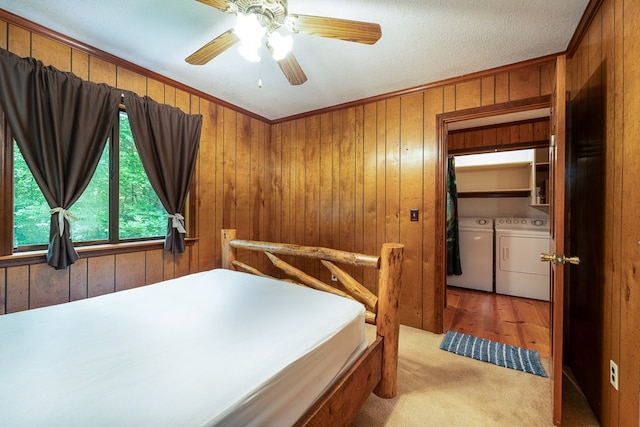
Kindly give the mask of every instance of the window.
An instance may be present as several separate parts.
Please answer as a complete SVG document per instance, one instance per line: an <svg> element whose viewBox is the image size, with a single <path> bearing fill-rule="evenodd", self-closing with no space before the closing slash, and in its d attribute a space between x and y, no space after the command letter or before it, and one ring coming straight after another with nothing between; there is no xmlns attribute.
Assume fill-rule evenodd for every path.
<svg viewBox="0 0 640 427"><path fill-rule="evenodd" d="M165 236L167 224L167 213L150 184L136 149L126 112L120 110L112 135L105 148L91 182L80 198L69 210L79 220L71 222L71 238L74 243L115 243L123 241L156 238ZM26 164L15 142L14 144L14 248L23 249L33 249L46 246L49 240L50 209Z"/></svg>

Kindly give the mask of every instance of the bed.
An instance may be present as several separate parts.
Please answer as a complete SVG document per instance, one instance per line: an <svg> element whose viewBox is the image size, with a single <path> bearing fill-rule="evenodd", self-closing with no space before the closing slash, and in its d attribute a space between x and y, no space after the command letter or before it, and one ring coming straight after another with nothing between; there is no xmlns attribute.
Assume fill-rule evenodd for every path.
<svg viewBox="0 0 640 427"><path fill-rule="evenodd" d="M385 244L379 257L320 248L236 239L236 230L222 230L223 267L147 286L88 299L0 316L0 426L56 425L120 425L187 426L228 425L349 425L371 392L383 397L395 396L399 321L397 308L403 247L397 244ZM320 282L283 260L299 256L320 260L340 282L342 290ZM263 251L283 277L271 277L238 260L237 251ZM378 269L378 296L371 293L337 265L342 264ZM364 321L375 324L378 337L370 344L364 334Z"/></svg>

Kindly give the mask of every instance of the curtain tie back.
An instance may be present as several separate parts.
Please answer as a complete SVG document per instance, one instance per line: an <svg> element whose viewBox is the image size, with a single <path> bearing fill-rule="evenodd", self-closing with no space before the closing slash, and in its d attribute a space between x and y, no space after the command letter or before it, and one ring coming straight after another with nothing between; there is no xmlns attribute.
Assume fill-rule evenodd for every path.
<svg viewBox="0 0 640 427"><path fill-rule="evenodd" d="M57 207L50 210L50 214L53 215L58 214L59 234L61 236L63 236L64 228L64 219L67 219L69 221L74 220L78 220L78 218L67 210L61 207Z"/></svg>
<svg viewBox="0 0 640 427"><path fill-rule="evenodd" d="M173 215L169 215L169 218L173 219L172 220L172 227L177 229L179 233L185 234L186 232L185 228L184 227L184 219L183 215L177 213Z"/></svg>

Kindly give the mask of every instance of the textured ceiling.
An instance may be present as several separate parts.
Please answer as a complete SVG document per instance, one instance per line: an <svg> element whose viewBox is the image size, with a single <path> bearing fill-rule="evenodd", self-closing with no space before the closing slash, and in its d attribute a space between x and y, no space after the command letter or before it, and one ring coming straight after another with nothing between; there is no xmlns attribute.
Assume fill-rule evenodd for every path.
<svg viewBox="0 0 640 427"><path fill-rule="evenodd" d="M261 63L251 63L242 58L234 46L202 67L190 65L183 59L203 45L234 25L234 16L192 0L65 0L53 1L31 0L0 0L0 8L165 76L270 120L277 119L426 84L440 80L565 51L589 0L355 0L289 1L289 13L324 16L380 23L383 37L372 46L299 34L295 35L293 51L309 80L301 86L291 86L265 49ZM262 79L263 87L258 88L258 79Z"/></svg>

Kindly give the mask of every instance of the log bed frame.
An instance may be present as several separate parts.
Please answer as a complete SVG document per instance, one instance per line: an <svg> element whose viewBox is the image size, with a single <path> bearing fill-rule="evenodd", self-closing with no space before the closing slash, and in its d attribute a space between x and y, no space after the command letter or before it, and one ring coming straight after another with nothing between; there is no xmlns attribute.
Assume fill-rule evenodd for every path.
<svg viewBox="0 0 640 427"><path fill-rule="evenodd" d="M401 280L401 270L404 245L395 243L384 243L379 257L325 248L245 240L236 240L236 229L223 229L221 238L222 250L222 267L268 277L258 270L237 260L236 249L263 251L273 264L293 279L288 281L343 296L361 302L366 307L366 322L376 325L377 336L361 356L314 404L297 422L295 426L349 426L372 391L381 398L393 398L397 392L397 373L399 326L398 306ZM344 291L327 284L297 269L274 255L276 254L318 259L344 287ZM373 293L337 266L334 262L353 266L374 268L378 270L378 296Z"/></svg>

